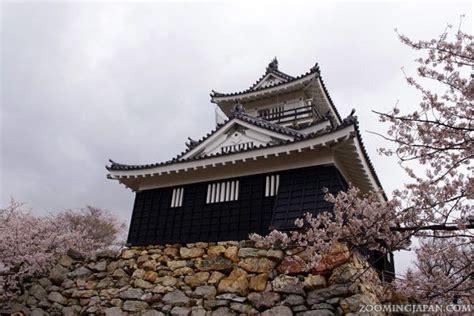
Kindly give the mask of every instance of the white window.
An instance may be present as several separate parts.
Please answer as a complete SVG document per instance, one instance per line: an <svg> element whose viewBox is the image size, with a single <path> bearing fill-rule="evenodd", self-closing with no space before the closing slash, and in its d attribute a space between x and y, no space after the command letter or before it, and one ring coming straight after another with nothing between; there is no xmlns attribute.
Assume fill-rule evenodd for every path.
<svg viewBox="0 0 474 316"><path fill-rule="evenodd" d="M268 197L276 195L278 191L279 183L279 175L268 175L270 176L266 176L265 191L265 197Z"/></svg>
<svg viewBox="0 0 474 316"><path fill-rule="evenodd" d="M182 206L183 199L183 195L184 189L182 188L174 188L172 193L171 206L173 208Z"/></svg>
<svg viewBox="0 0 474 316"><path fill-rule="evenodd" d="M230 181L222 182L218 183L208 184L207 190L206 201L207 204L213 203L233 201L238 200L239 190L239 180Z"/></svg>

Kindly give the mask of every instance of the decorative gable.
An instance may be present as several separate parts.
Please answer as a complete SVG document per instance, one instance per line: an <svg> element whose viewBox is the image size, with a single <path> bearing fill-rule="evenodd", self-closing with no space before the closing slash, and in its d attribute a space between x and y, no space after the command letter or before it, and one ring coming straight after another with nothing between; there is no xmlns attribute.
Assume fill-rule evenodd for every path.
<svg viewBox="0 0 474 316"><path fill-rule="evenodd" d="M256 89L263 88L279 84L286 82L287 80L272 73L269 73L256 84L253 88L254 90Z"/></svg>
<svg viewBox="0 0 474 316"><path fill-rule="evenodd" d="M253 125L238 118L234 118L228 122L221 128L187 153L180 158L183 159L210 156L217 154L227 154L249 150L255 148L269 145L284 141L293 140L294 137Z"/></svg>

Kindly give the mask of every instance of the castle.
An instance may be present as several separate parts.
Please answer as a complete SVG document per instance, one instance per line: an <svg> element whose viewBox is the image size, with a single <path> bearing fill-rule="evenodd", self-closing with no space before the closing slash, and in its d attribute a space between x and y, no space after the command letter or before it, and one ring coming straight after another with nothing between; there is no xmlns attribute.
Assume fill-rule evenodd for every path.
<svg viewBox="0 0 474 316"><path fill-rule="evenodd" d="M330 208L330 204L324 200L325 190L334 194L348 187L349 182L365 192L381 189L381 185L364 147L354 113L342 119L331 99L323 81L317 64L305 73L295 77L280 71L276 58L268 64L264 74L249 88L240 92L224 93L212 91L211 100L226 116L226 120L218 124L215 129L199 140L188 139L186 150L168 161L143 165L123 164L112 161L108 167L108 178L116 180L136 192L128 239L130 246L162 244L239 240L247 239L250 233L266 234L273 229L286 230L294 228L294 220L307 212L317 213ZM373 263L381 271L386 271L393 275L393 254ZM369 257L378 257L369 253Z"/></svg>

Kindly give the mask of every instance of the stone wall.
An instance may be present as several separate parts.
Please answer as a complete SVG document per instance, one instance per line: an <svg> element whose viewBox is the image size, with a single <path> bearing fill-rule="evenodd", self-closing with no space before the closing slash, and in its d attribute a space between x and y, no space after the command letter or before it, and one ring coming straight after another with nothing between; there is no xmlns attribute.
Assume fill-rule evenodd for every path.
<svg viewBox="0 0 474 316"><path fill-rule="evenodd" d="M255 314L268 315L328 315L358 312L360 304L378 303L374 285L360 280L351 283L349 279L367 267L367 263L357 254L351 253L344 247L339 247L323 258L322 262L309 274L303 272L306 256L302 248L284 252L278 250L258 248L250 241L230 242L189 244L185 246L173 245L125 249L119 253L107 251L86 259L79 254L71 252L60 259L49 275L26 285L27 291L14 303L10 303L12 310L31 315L171 315L250 315Z"/></svg>

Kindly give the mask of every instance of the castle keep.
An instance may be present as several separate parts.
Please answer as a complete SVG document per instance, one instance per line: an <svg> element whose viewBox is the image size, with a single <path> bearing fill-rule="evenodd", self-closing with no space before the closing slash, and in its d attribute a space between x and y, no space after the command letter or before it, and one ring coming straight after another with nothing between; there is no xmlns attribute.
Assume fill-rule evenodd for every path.
<svg viewBox="0 0 474 316"><path fill-rule="evenodd" d="M247 239L250 233L266 234L273 229L286 230L294 228L294 220L307 212L318 213L331 207L324 199L325 189L334 194L346 188L350 182L365 192L382 188L366 152L359 132L357 120L353 113L342 119L332 101L323 81L317 64L304 74L292 76L281 71L275 58L268 65L264 74L249 88L240 92L224 93L212 91L211 100L226 116L225 121L218 124L215 129L199 140L188 139L186 150L169 161L141 165L125 164L112 161L107 167L109 179L114 179L136 192L128 240L129 245L137 246L179 243L208 242ZM393 259L390 255L374 264L380 269L393 272Z"/></svg>

